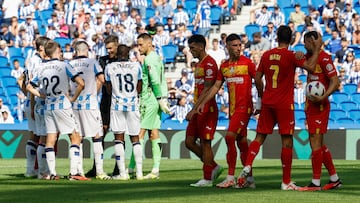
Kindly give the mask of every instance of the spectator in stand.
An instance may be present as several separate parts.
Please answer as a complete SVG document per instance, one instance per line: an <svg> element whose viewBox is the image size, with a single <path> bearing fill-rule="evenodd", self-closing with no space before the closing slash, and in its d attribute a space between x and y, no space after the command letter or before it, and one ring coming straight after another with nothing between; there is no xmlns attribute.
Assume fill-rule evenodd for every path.
<svg viewBox="0 0 360 203"><path fill-rule="evenodd" d="M3 100L0 96L0 112L6 111L10 112L9 107L3 103L5 102ZM0 116L0 120L4 119L3 118L1 114Z"/></svg>
<svg viewBox="0 0 360 203"><path fill-rule="evenodd" d="M74 52L72 51L71 46L70 44L65 44L63 55L63 59L65 60L69 60L68 61L73 59Z"/></svg>
<svg viewBox="0 0 360 203"><path fill-rule="evenodd" d="M328 0L328 2L326 6L327 7L324 7L322 14L322 19L325 25L327 24L329 19L333 17L333 11L338 8L336 8L335 0Z"/></svg>
<svg viewBox="0 0 360 203"><path fill-rule="evenodd" d="M295 82L294 95L294 102L296 105L300 105L304 103L305 101L305 90L303 84L304 83L300 80L296 80Z"/></svg>
<svg viewBox="0 0 360 203"><path fill-rule="evenodd" d="M15 41L14 46L16 47L20 47L20 48L28 46L30 46L33 44L29 43L30 41L30 39L25 38L27 37L25 28L21 27L19 31L19 34L15 37Z"/></svg>
<svg viewBox="0 0 360 203"><path fill-rule="evenodd" d="M139 13L144 20L146 17L146 9L148 6L147 0L132 0L131 3L132 8L134 8L140 11L139 12Z"/></svg>
<svg viewBox="0 0 360 203"><path fill-rule="evenodd" d="M108 21L105 25L105 30L102 34L104 39L106 39L108 36L116 34L113 32L112 26Z"/></svg>
<svg viewBox="0 0 360 203"><path fill-rule="evenodd" d="M209 40L211 25L211 20L210 15L211 17L211 11L210 6L207 0L202 0L198 5L196 14L194 20L193 24L194 26L194 30L197 30L198 34L204 36L206 40L206 49L209 45Z"/></svg>
<svg viewBox="0 0 360 203"><path fill-rule="evenodd" d="M339 36L340 38L344 38L348 41L351 42L352 38L352 33L348 32L346 26L343 24L340 25Z"/></svg>
<svg viewBox="0 0 360 203"><path fill-rule="evenodd" d="M156 12L157 10L160 14L161 19L163 19L167 17L172 17L174 14L173 10L175 9L173 8L172 7L168 2L168 0L162 0L162 4L160 6L156 7ZM161 22L162 24L162 21Z"/></svg>
<svg viewBox="0 0 360 203"><path fill-rule="evenodd" d="M113 8L113 12L109 17L108 22L110 22L112 26L115 26L119 24L120 22L121 16L119 12L119 8L118 6L114 6Z"/></svg>
<svg viewBox="0 0 360 203"><path fill-rule="evenodd" d="M354 32L356 28L360 21L360 17L359 14L355 13L352 15L352 17L351 22L349 26L347 26L347 30L352 33Z"/></svg>
<svg viewBox="0 0 360 203"><path fill-rule="evenodd" d="M320 18L319 20L320 14L320 12L313 6L315 5L310 5L308 9L309 9L309 15L311 18L311 19L316 21L320 23Z"/></svg>
<svg viewBox="0 0 360 203"><path fill-rule="evenodd" d="M94 43L94 47L93 45L92 50L94 54L96 59L98 60L101 56L105 56L106 54L106 49L103 37L101 34L96 34L92 36L92 40Z"/></svg>
<svg viewBox="0 0 360 203"><path fill-rule="evenodd" d="M226 55L224 50L219 48L219 40L215 38L212 41L212 48L207 51L207 52L210 56L214 58L218 66L219 68L221 64L226 58Z"/></svg>
<svg viewBox="0 0 360 203"><path fill-rule="evenodd" d="M9 58L9 53L7 44L5 40L0 40L0 56L4 56L8 58Z"/></svg>
<svg viewBox="0 0 360 203"><path fill-rule="evenodd" d="M268 6L265 4L263 4L260 9L258 6L257 6L250 10L250 23L254 24L258 24L260 26L266 26L267 24L270 20L271 16L271 12L268 11Z"/></svg>
<svg viewBox="0 0 360 203"><path fill-rule="evenodd" d="M164 26L164 31L169 35L174 31L176 30L176 26L173 22L173 17L169 16L171 17L167 17L167 20L165 25Z"/></svg>
<svg viewBox="0 0 360 203"><path fill-rule="evenodd" d="M189 70L188 72L187 68L183 68L181 71L181 75L180 79L176 80L175 85L176 88L179 89L186 84L190 86L191 88L193 84L193 81L189 80L188 76Z"/></svg>
<svg viewBox="0 0 360 203"><path fill-rule="evenodd" d="M19 12L20 16L19 17L23 19L27 16L30 15L34 16L35 10L35 8L32 2L29 1L31 0L23 0L23 4L20 7Z"/></svg>
<svg viewBox="0 0 360 203"><path fill-rule="evenodd" d="M69 38L69 26L66 24L65 23L64 19L60 19L59 22L59 36L65 38Z"/></svg>
<svg viewBox="0 0 360 203"><path fill-rule="evenodd" d="M50 8L50 1L48 0L36 0L35 3L34 8L35 6L35 10L42 11Z"/></svg>
<svg viewBox="0 0 360 203"><path fill-rule="evenodd" d="M323 35L321 26L319 22L314 19L309 15L310 16L306 16L304 20L304 24L307 25L311 23L313 24L314 29L322 35ZM302 33L305 29L305 26L302 31Z"/></svg>
<svg viewBox="0 0 360 203"><path fill-rule="evenodd" d="M59 34L54 25L55 24L50 23L52 24L48 24L47 32L46 33L46 37L47 37L52 40L53 40L57 37L59 37Z"/></svg>
<svg viewBox="0 0 360 203"><path fill-rule="evenodd" d="M218 104L218 108L220 112L222 112L226 114L226 118L228 118L229 114L229 96L228 91L223 90L225 89L224 84L218 91L216 95L215 96L216 103Z"/></svg>
<svg viewBox="0 0 360 203"><path fill-rule="evenodd" d="M304 29L305 29L302 33L301 39L301 43L304 44L304 35L308 32L312 31L316 31L316 30L312 22L307 22L309 23L305 24Z"/></svg>
<svg viewBox="0 0 360 203"><path fill-rule="evenodd" d="M343 24L344 24L344 20L340 18L339 10L338 9L334 9L333 12L333 16L328 18L326 25L325 23L326 27L326 32L330 34L331 32L335 30L335 31L339 31L340 29L340 25Z"/></svg>
<svg viewBox="0 0 360 203"><path fill-rule="evenodd" d="M340 51L342 47L341 46L341 40L339 36L339 33L335 30L334 29L331 33L332 37L328 40L324 42L324 44L332 54L335 54L339 49Z"/></svg>
<svg viewBox="0 0 360 203"><path fill-rule="evenodd" d="M248 51L252 43L251 42L248 37L246 33L241 33L243 34L240 34L241 39L241 43L245 45L245 51Z"/></svg>
<svg viewBox="0 0 360 203"><path fill-rule="evenodd" d="M20 24L20 27L24 27L26 31L27 39L29 39L29 43L33 43L32 42L35 38L35 33L38 29L38 26L36 21L33 21L33 16L29 15L30 16L26 16L26 21Z"/></svg>
<svg viewBox="0 0 360 203"><path fill-rule="evenodd" d="M20 66L19 60L18 59L14 59L16 60L13 60L13 68L14 68L11 72L11 76L15 78L16 79L18 79L23 73L24 72L24 68Z"/></svg>
<svg viewBox="0 0 360 203"><path fill-rule="evenodd" d="M19 25L18 18L14 16L14 17L11 18L11 22L9 27L9 31L16 37L19 33L20 26Z"/></svg>
<svg viewBox="0 0 360 203"><path fill-rule="evenodd" d="M185 24L184 23L180 23L177 28L177 30L172 33L171 34L172 40L174 45L178 46L178 50L182 52L185 55L186 59L187 67L190 67L190 64L193 58L187 43L188 39L192 34L187 28Z"/></svg>
<svg viewBox="0 0 360 203"><path fill-rule="evenodd" d="M342 48L335 53L335 58L333 62L336 67L341 66L343 62L345 57L344 57L346 52L348 49L348 40L345 38L341 38L341 46Z"/></svg>
<svg viewBox="0 0 360 203"><path fill-rule="evenodd" d="M19 17L18 12L20 6L22 2L22 0L4 0L2 6L2 13L3 11L2 19L2 23L10 24L12 17L14 17L14 16L18 18Z"/></svg>
<svg viewBox="0 0 360 203"><path fill-rule="evenodd" d="M131 32L134 33L136 32L136 27L141 26L139 27L145 28L146 24L143 20L142 21L141 15L137 14L135 17L135 22L131 24L131 27L127 29Z"/></svg>
<svg viewBox="0 0 360 203"><path fill-rule="evenodd" d="M170 37L169 34L164 31L164 26L161 24L159 24L158 26L157 24L156 31L157 29L156 33L153 37L153 44L157 50L162 50L162 46L167 45L168 45L170 41Z"/></svg>
<svg viewBox="0 0 360 203"><path fill-rule="evenodd" d="M290 44L290 46L291 48L295 47L298 43L299 44L301 37L301 33L296 30L295 28L295 24L291 21L290 22L289 20L288 25L292 31L292 38Z"/></svg>
<svg viewBox="0 0 360 203"><path fill-rule="evenodd" d="M9 25L4 23L2 24L1 25L1 29L0 40L5 40L7 44L7 46L14 46L15 36L10 32L9 31Z"/></svg>
<svg viewBox="0 0 360 203"><path fill-rule="evenodd" d="M85 10L85 12L92 14L91 15L92 19L95 19L97 14L99 14L100 10L100 4L95 0L89 0L89 2L88 0L84 6ZM119 2L119 7L121 7L121 2Z"/></svg>
<svg viewBox="0 0 360 203"><path fill-rule="evenodd" d="M187 99L187 95L179 95L177 104L171 107L170 110L170 115L171 115L173 120L177 120L180 121L181 124L186 118L187 113L191 111L192 107L188 102Z"/></svg>
<svg viewBox="0 0 360 203"><path fill-rule="evenodd" d="M105 32L105 22L103 22L103 20L102 15L98 13L99 14L96 14L95 22L94 25L94 29L97 34L101 34Z"/></svg>
<svg viewBox="0 0 360 203"><path fill-rule="evenodd" d="M107 22L110 15L107 14L105 8L105 6L104 5L100 5L99 9L99 13L102 17L102 22L106 23ZM126 17L127 17L127 13L125 12L126 13ZM123 13L122 11L121 15Z"/></svg>
<svg viewBox="0 0 360 203"><path fill-rule="evenodd" d="M290 13L290 15L289 19L293 22L294 22L295 26L296 29L298 25L304 24L304 20L306 15L305 14L302 10L301 12L301 5L298 3L296 3L294 7L295 7L295 11Z"/></svg>
<svg viewBox="0 0 360 203"><path fill-rule="evenodd" d="M182 4L178 4L177 7L177 11L178 12L174 13L174 23L175 25L179 25L180 23L184 23L186 25L190 24L189 23L189 17L188 13L184 11L183 6Z"/></svg>
<svg viewBox="0 0 360 203"><path fill-rule="evenodd" d="M15 122L13 117L10 112L11 111L6 110L2 110L1 112L2 116L0 122L2 124L14 124Z"/></svg>
<svg viewBox="0 0 360 203"><path fill-rule="evenodd" d="M152 7L155 8L156 8L162 4L162 0L152 0Z"/></svg>
<svg viewBox="0 0 360 203"><path fill-rule="evenodd" d="M118 28L116 33L119 39L119 44L124 44L128 46L129 47L131 47L133 43L133 38L134 40L133 34L132 32L128 32L126 31L126 27L124 25L120 24L116 25L117 29Z"/></svg>
<svg viewBox="0 0 360 203"><path fill-rule="evenodd" d="M342 66L341 67L345 70L346 76L349 76L350 75L350 71L354 65L355 58L355 54L353 49L348 49L345 53Z"/></svg>
<svg viewBox="0 0 360 203"><path fill-rule="evenodd" d="M254 33L253 34L253 40L251 44L249 49L250 53L250 55L257 53L261 55L266 51L270 49L271 45L269 40L261 36L261 32L256 32Z"/></svg>
<svg viewBox="0 0 360 203"><path fill-rule="evenodd" d="M154 35L156 34L156 30L157 24L154 18L150 17L152 18L149 18L149 22L146 26L145 29L150 35Z"/></svg>
<svg viewBox="0 0 360 203"><path fill-rule="evenodd" d="M73 35L73 34L76 28L76 19L77 9L82 5L77 2L78 1L72 0L67 0L64 6L65 18L65 22L69 27L69 31L71 35L71 38L75 37Z"/></svg>
<svg viewBox="0 0 360 203"><path fill-rule="evenodd" d="M343 10L342 10L340 14L340 19L341 17L344 21L344 25L347 27L350 27L351 25L352 18L353 14L357 13L356 12L353 8L352 6L352 2L349 0L345 0L345 6Z"/></svg>
<svg viewBox="0 0 360 203"><path fill-rule="evenodd" d="M90 26L88 22L84 22L83 25L83 30L82 35L81 33L83 39L85 39L85 40L89 46L89 47L93 47L95 43L92 40L92 36L96 33L94 29L90 28Z"/></svg>
<svg viewBox="0 0 360 203"><path fill-rule="evenodd" d="M57 14L58 13L54 12L51 14L51 18L47 20L47 25L52 24L53 24L56 29L59 30L60 26L59 23L59 19L57 18Z"/></svg>
<svg viewBox="0 0 360 203"><path fill-rule="evenodd" d="M273 48L277 47L278 45L277 41L277 37L274 24L271 22L269 22L267 26L267 31L263 33L262 37L263 37L269 40L270 42L270 47Z"/></svg>
<svg viewBox="0 0 360 203"><path fill-rule="evenodd" d="M285 18L284 13L283 13L278 5L275 5L274 8L274 10L271 14L270 18L270 22L272 22L274 24L275 28L274 30L277 30L278 27L282 25L285 25Z"/></svg>
<svg viewBox="0 0 360 203"><path fill-rule="evenodd" d="M177 91L176 88L172 87L168 89L169 96L168 97L168 102L170 106L170 109L178 103L178 99L176 95Z"/></svg>
<svg viewBox="0 0 360 203"><path fill-rule="evenodd" d="M338 91L343 92L343 88L345 84L346 84L348 80L348 75L347 77L346 72L344 68L340 68L338 77L340 82L340 85Z"/></svg>
<svg viewBox="0 0 360 203"><path fill-rule="evenodd" d="M359 45L360 43L360 22L357 22L357 23L352 34L352 44L355 45Z"/></svg>
<svg viewBox="0 0 360 203"><path fill-rule="evenodd" d="M351 68L349 76L348 83L353 84L354 84L358 85L360 81L360 59L355 59L354 66Z"/></svg>

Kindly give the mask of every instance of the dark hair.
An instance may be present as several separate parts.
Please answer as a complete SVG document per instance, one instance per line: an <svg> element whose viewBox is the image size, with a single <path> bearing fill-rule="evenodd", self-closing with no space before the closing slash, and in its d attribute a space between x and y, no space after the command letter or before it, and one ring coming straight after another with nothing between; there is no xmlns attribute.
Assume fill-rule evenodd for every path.
<svg viewBox="0 0 360 203"><path fill-rule="evenodd" d="M253 33L252 37L253 35L253 38L257 37L255 38L261 38L261 32L257 32Z"/></svg>
<svg viewBox="0 0 360 203"><path fill-rule="evenodd" d="M316 39L318 38L318 32L316 31L311 31L307 32L304 36L304 39L307 39L313 37Z"/></svg>
<svg viewBox="0 0 360 203"><path fill-rule="evenodd" d="M36 38L35 42L35 46L36 50L39 50L41 45L42 47L43 45L43 48L50 39L44 36L39 36L41 37Z"/></svg>
<svg viewBox="0 0 360 203"><path fill-rule="evenodd" d="M278 29L277 34L277 38L279 43L283 43L290 44L292 37L292 31L290 27L289 26L281 25Z"/></svg>
<svg viewBox="0 0 360 203"><path fill-rule="evenodd" d="M140 39L150 40L148 39L152 40L152 38L150 34L146 33L140 33L142 34L138 35L137 39L138 39L142 38Z"/></svg>
<svg viewBox="0 0 360 203"><path fill-rule="evenodd" d="M206 46L206 40L204 36L203 35L195 34L196 35L192 35L188 40L188 44L194 43L198 43L202 45L203 45L204 49Z"/></svg>
<svg viewBox="0 0 360 203"><path fill-rule="evenodd" d="M104 41L105 44L114 43L118 43L119 41L118 36L114 35L109 35Z"/></svg>
<svg viewBox="0 0 360 203"><path fill-rule="evenodd" d="M231 33L233 34L228 35L226 39L226 43L236 40L241 40L240 36L237 34Z"/></svg>
<svg viewBox="0 0 360 203"><path fill-rule="evenodd" d="M55 53L56 49L60 47L60 45L56 42L51 40L47 42L45 46L45 54L49 57L53 57L51 56Z"/></svg>
<svg viewBox="0 0 360 203"><path fill-rule="evenodd" d="M119 62L120 61L128 61L129 57L130 47L127 46L123 44L120 44L117 48L117 53Z"/></svg>

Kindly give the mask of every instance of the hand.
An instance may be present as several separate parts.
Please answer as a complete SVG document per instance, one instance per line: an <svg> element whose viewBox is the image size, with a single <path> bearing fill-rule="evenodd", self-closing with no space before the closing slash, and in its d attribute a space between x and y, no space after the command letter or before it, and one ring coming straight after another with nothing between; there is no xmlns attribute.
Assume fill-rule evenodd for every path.
<svg viewBox="0 0 360 203"><path fill-rule="evenodd" d="M190 111L186 116L186 120L190 121L194 115L195 113L196 115L196 111L194 109Z"/></svg>
<svg viewBox="0 0 360 203"><path fill-rule="evenodd" d="M309 95L307 97L311 102L315 103L319 103L320 102L326 98L326 96L322 95L324 96Z"/></svg>
<svg viewBox="0 0 360 203"><path fill-rule="evenodd" d="M202 114L204 110L204 104L200 104L195 110L196 113L198 114Z"/></svg>
<svg viewBox="0 0 360 203"><path fill-rule="evenodd" d="M160 98L162 99L158 99L158 101L160 108L164 113L169 114L171 113L170 110L169 104L167 98Z"/></svg>
<svg viewBox="0 0 360 203"><path fill-rule="evenodd" d="M304 58L305 54L304 53L300 51L296 51L295 54L295 56L296 60L300 60Z"/></svg>

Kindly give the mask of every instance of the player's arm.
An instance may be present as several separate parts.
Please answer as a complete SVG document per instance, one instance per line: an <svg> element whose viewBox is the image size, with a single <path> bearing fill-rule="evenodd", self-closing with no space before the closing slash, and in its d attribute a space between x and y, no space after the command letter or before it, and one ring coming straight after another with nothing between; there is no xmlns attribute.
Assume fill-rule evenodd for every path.
<svg viewBox="0 0 360 203"><path fill-rule="evenodd" d="M313 72L318 61L318 58L319 54L321 51L322 44L323 44L321 35L318 32L317 36L313 36L310 38L305 40L310 40L309 43L309 50L310 48L312 53L311 57L306 60L300 67L302 67L310 72Z"/></svg>
<svg viewBox="0 0 360 203"><path fill-rule="evenodd" d="M194 106L193 109L194 109L196 113L201 113L203 110L204 103L205 104L213 98L222 86L223 82L222 80L216 80L216 82L208 89L206 93L201 94L197 102Z"/></svg>
<svg viewBox="0 0 360 203"><path fill-rule="evenodd" d="M99 92L102 87L105 83L105 78L103 73L99 73L96 78L97 88L97 92Z"/></svg>
<svg viewBox="0 0 360 203"><path fill-rule="evenodd" d="M74 97L69 98L70 102L72 102L76 101L76 100L80 94L83 89L85 88L85 84L83 79L78 75L77 75L72 78L72 79L77 85L75 92L73 96Z"/></svg>
<svg viewBox="0 0 360 203"><path fill-rule="evenodd" d="M340 83L339 79L337 75L333 75L335 76L330 77L330 83L328 88L324 94L325 95L320 96L312 95L309 97L310 100L315 103L320 102L329 97L333 92L337 91L340 85Z"/></svg>
<svg viewBox="0 0 360 203"><path fill-rule="evenodd" d="M105 85L106 91L110 96L112 93L112 86L111 81L106 81Z"/></svg>
<svg viewBox="0 0 360 203"><path fill-rule="evenodd" d="M46 96L41 94L40 93L36 88L35 90L36 85L34 83L30 83L26 86L26 90L32 94L32 95L43 98L46 98Z"/></svg>
<svg viewBox="0 0 360 203"><path fill-rule="evenodd" d="M24 73L22 74L21 74L17 80L17 83L23 93L26 95L27 92L25 82L25 73Z"/></svg>
<svg viewBox="0 0 360 203"><path fill-rule="evenodd" d="M255 114L258 114L261 108L261 104L262 100L261 99L263 95L264 86L262 78L263 77L263 73L258 71L257 73L256 71L255 78L255 84L258 94L258 99L256 103L255 112Z"/></svg>

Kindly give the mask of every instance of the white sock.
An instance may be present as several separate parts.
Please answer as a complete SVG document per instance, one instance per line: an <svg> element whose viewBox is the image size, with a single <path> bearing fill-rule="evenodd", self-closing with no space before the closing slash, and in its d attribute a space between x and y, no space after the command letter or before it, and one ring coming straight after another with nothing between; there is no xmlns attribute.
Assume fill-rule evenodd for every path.
<svg viewBox="0 0 360 203"><path fill-rule="evenodd" d="M134 144L133 142L133 151L136 164L136 173L137 177L139 177L143 176L142 168L143 162L142 146L141 145L139 142L135 142Z"/></svg>
<svg viewBox="0 0 360 203"><path fill-rule="evenodd" d="M39 144L37 150L38 169L38 174L41 175L45 175L47 172L47 168L48 170L47 164L45 150L45 145L43 144Z"/></svg>
<svg viewBox="0 0 360 203"><path fill-rule="evenodd" d="M55 158L55 152L53 147L49 148L45 148L46 158L47 163L49 168L49 171L50 175L56 175L56 171L55 169L56 165Z"/></svg>
<svg viewBox="0 0 360 203"><path fill-rule="evenodd" d="M82 140L80 144L79 148L80 146L79 153L79 161L77 169L78 174L84 175L83 164L83 143Z"/></svg>
<svg viewBox="0 0 360 203"><path fill-rule="evenodd" d="M37 151L37 145L34 141L30 140L28 140L26 146L26 152L27 164L26 162L27 170L26 174L30 174L34 171L35 159L37 154L36 149Z"/></svg>
<svg viewBox="0 0 360 203"><path fill-rule="evenodd" d="M125 176L125 157L124 142L119 140L115 140L115 144L114 146L116 162L119 169L119 170L121 176Z"/></svg>
<svg viewBox="0 0 360 203"><path fill-rule="evenodd" d="M235 177L232 175L227 175L226 179L229 180L235 180Z"/></svg>
<svg viewBox="0 0 360 203"><path fill-rule="evenodd" d="M339 180L339 178L337 174L332 175L330 177L330 181L334 182L338 180Z"/></svg>
<svg viewBox="0 0 360 203"><path fill-rule="evenodd" d="M70 147L69 151L70 159L70 174L72 175L76 175L78 172L79 159L80 153L80 149L79 145L73 144Z"/></svg>
<svg viewBox="0 0 360 203"><path fill-rule="evenodd" d="M312 183L316 185L316 186L320 186L320 179L312 179Z"/></svg>
<svg viewBox="0 0 360 203"><path fill-rule="evenodd" d="M103 154L102 139L100 138L98 139L93 139L93 147L95 163L96 171L97 175L99 175L104 174L103 165Z"/></svg>

